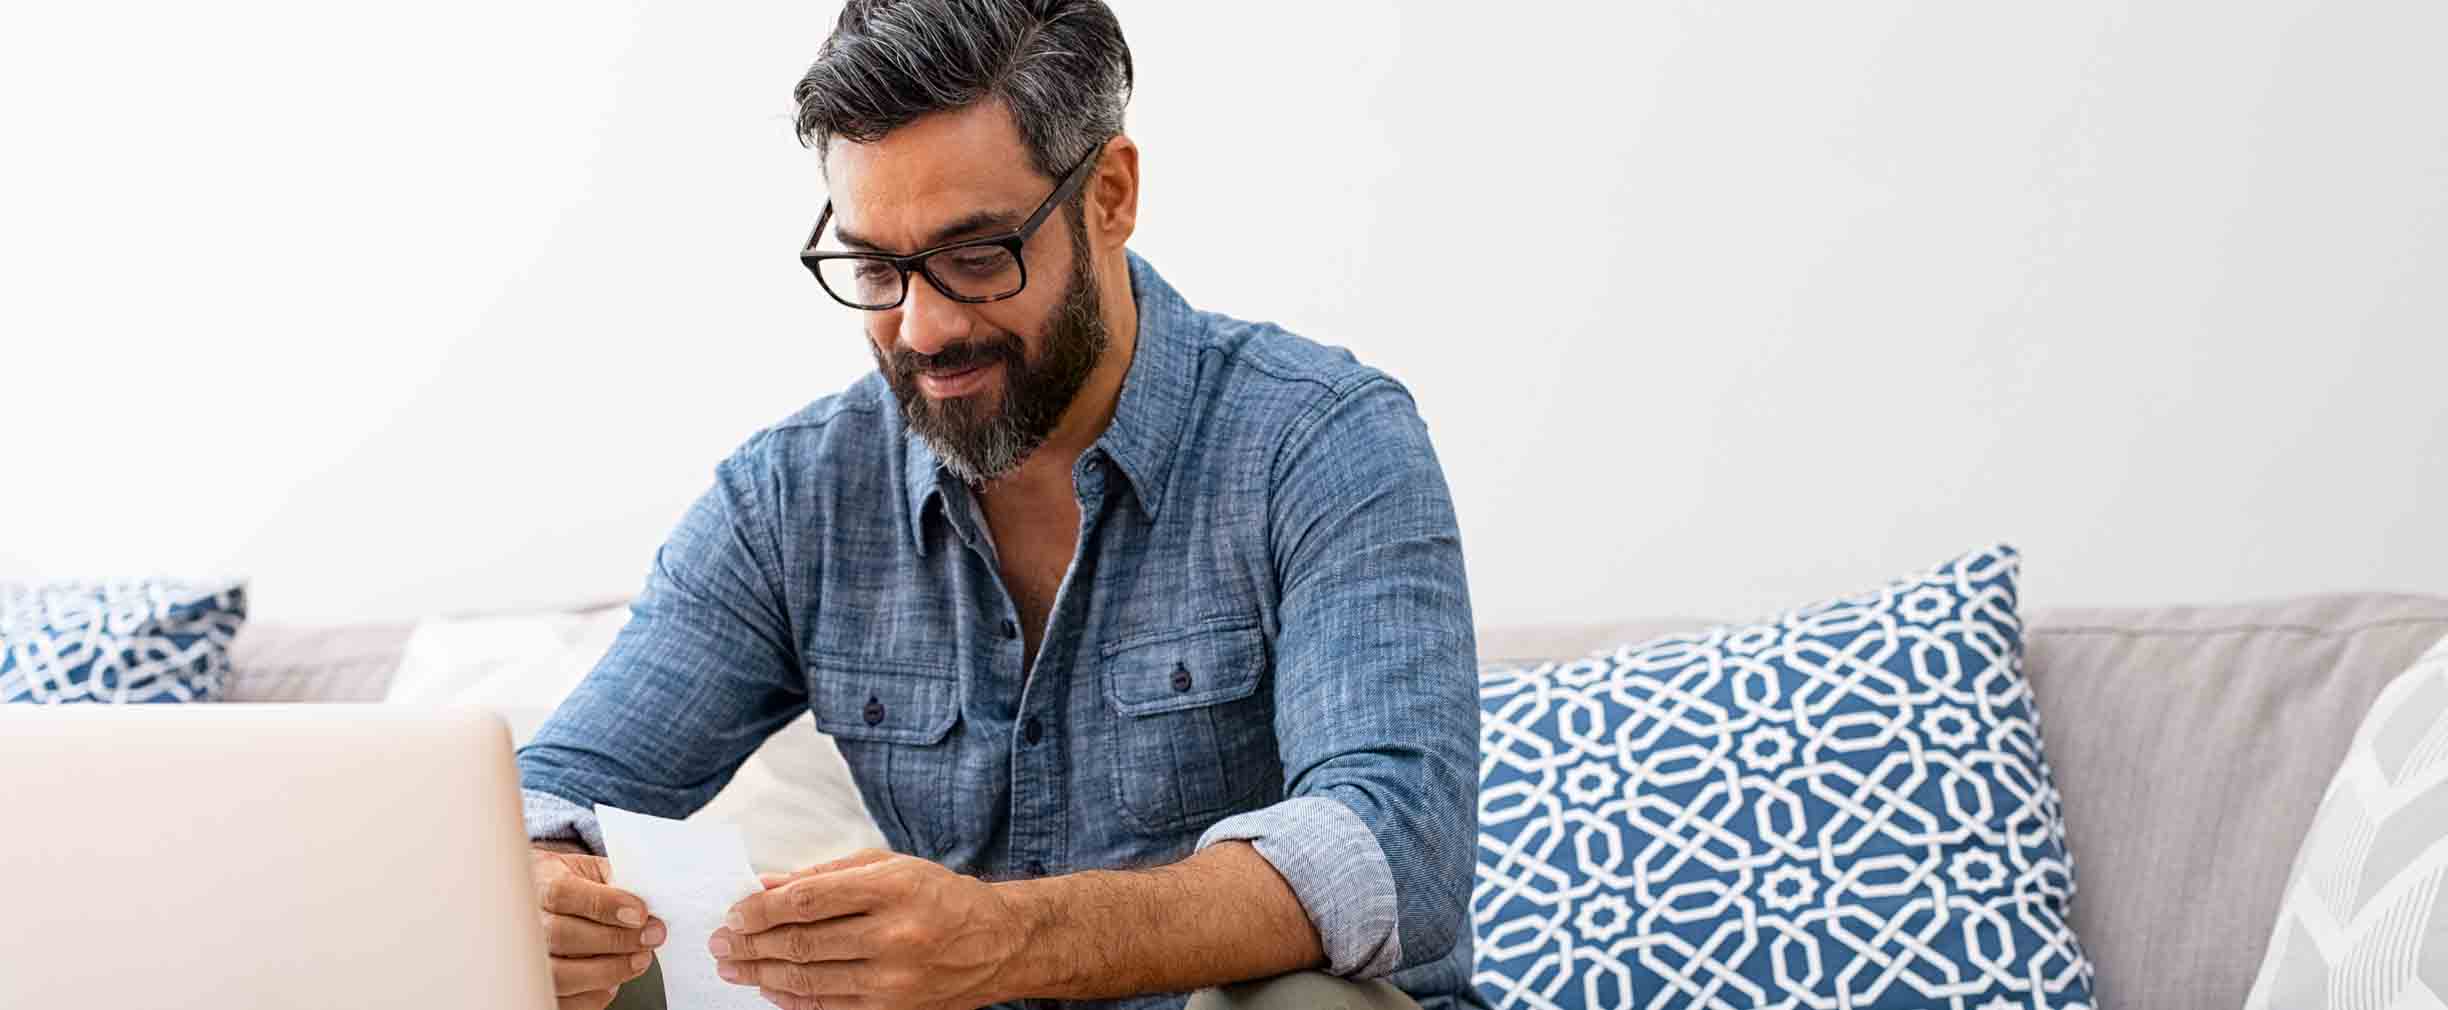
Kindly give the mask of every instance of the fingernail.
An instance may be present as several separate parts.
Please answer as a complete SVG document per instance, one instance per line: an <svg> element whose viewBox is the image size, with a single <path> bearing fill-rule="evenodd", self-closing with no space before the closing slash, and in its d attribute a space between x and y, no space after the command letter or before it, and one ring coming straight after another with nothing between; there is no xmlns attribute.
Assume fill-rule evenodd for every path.
<svg viewBox="0 0 2448 1010"><path fill-rule="evenodd" d="M640 952L632 956L630 960L630 966L633 971L643 971L651 961L651 954Z"/></svg>
<svg viewBox="0 0 2448 1010"><path fill-rule="evenodd" d="M634 927L643 925L645 921L644 913L635 907L623 907L615 914L618 921L623 924Z"/></svg>
<svg viewBox="0 0 2448 1010"><path fill-rule="evenodd" d="M666 938L666 929L662 923L649 923L641 933L641 942L648 947L659 946Z"/></svg>
<svg viewBox="0 0 2448 1010"><path fill-rule="evenodd" d="M718 971L723 980L736 982L740 980L741 968L734 962L718 962Z"/></svg>
<svg viewBox="0 0 2448 1010"><path fill-rule="evenodd" d="M725 925L736 931L745 931L744 918L736 909L728 913L725 919Z"/></svg>
<svg viewBox="0 0 2448 1010"><path fill-rule="evenodd" d="M732 952L732 945L726 937L718 933L713 935L709 941L710 953L719 958L729 957Z"/></svg>

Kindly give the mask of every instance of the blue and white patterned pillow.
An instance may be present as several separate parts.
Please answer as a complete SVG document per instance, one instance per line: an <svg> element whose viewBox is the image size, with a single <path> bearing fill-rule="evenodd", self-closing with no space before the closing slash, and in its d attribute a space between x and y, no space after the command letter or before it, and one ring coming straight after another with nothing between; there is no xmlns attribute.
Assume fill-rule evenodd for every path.
<svg viewBox="0 0 2448 1010"><path fill-rule="evenodd" d="M0 586L0 703L148 703L210 701L218 695L230 666L229 647L246 616L245 590L240 582L186 583L162 580L128 580Z"/></svg>
<svg viewBox="0 0 2448 1010"><path fill-rule="evenodd" d="M2062 1010L2093 1005L2091 968L2068 921L2075 884L2058 795L2043 756L2034 698L2022 674L2016 552L1998 545L1866 594L1792 611L1768 622L1667 637L1572 662L1482 671L1480 847L1471 911L1479 942L1475 985L1498 1010L1718 1008Z"/></svg>

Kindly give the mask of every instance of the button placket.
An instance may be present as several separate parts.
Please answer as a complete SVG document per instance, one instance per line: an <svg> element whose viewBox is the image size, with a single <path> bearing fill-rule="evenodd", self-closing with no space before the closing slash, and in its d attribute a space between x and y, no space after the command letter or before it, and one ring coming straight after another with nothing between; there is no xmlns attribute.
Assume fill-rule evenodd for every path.
<svg viewBox="0 0 2448 1010"><path fill-rule="evenodd" d="M1059 730L1059 719L1025 714L1032 710L1059 714L1065 691L1034 682L1032 671L1024 667L1021 676L1021 712L1013 758L1013 795L1009 850L1014 865L1035 878L1051 874L1046 858L1066 859L1063 841L1066 831L1062 797L1068 773L1058 747L1044 747ZM1093 579L1093 552L1101 516L1105 480L1092 455L1074 473L1074 490L1081 507L1081 522L1074 556L1042 629L1041 652L1070 648L1066 621L1074 620L1081 604L1075 598ZM1007 618L996 629L1006 640L1019 640L1022 630ZM1012 613L1008 591L1004 595L1005 613ZM1039 664L1049 662L1040 654Z"/></svg>

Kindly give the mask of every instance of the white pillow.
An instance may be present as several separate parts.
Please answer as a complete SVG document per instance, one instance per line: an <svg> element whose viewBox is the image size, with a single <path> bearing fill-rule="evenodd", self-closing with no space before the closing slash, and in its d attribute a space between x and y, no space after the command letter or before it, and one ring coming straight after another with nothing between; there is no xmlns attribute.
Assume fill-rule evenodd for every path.
<svg viewBox="0 0 2448 1010"><path fill-rule="evenodd" d="M546 717L602 658L629 617L625 606L586 613L559 613L424 621L413 629L384 701L397 703L474 705L493 709L511 725L514 746L526 744ZM847 766L830 738L816 731L812 716L804 714L765 741L721 792L689 819L708 818L736 823L745 835L751 861L760 871L781 872L819 863L861 848L884 847L884 838L867 814Z"/></svg>
<svg viewBox="0 0 2448 1010"><path fill-rule="evenodd" d="M514 746L524 746L546 717L603 656L629 616L624 608L612 608L588 613L561 613L423 621L412 630L384 699L388 703L479 706L493 709L510 723Z"/></svg>

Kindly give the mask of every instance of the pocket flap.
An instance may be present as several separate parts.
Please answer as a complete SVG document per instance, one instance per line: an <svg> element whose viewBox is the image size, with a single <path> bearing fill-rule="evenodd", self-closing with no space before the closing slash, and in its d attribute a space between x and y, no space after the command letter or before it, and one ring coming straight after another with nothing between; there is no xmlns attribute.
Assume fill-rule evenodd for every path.
<svg viewBox="0 0 2448 1010"><path fill-rule="evenodd" d="M1119 643L1104 657L1107 699L1124 715L1139 716L1195 708L1248 697L1258 689L1265 662L1265 640L1261 628L1253 626L1233 628L1194 628L1158 637Z"/></svg>
<svg viewBox="0 0 2448 1010"><path fill-rule="evenodd" d="M959 715L959 682L947 672L906 665L827 657L808 663L812 712L820 731L844 739L930 746L945 739Z"/></svg>

